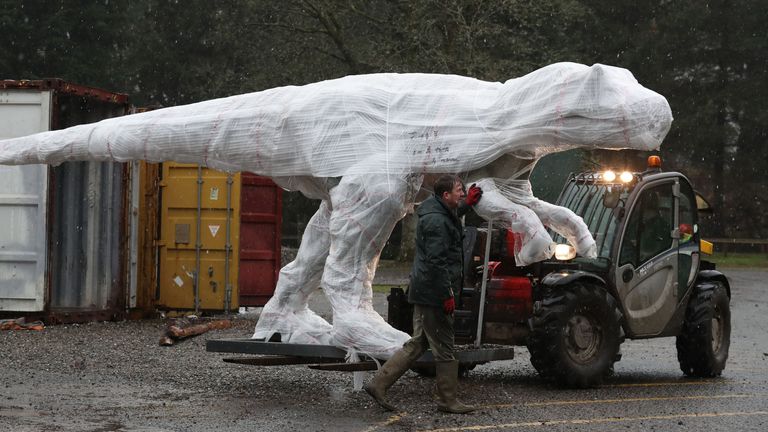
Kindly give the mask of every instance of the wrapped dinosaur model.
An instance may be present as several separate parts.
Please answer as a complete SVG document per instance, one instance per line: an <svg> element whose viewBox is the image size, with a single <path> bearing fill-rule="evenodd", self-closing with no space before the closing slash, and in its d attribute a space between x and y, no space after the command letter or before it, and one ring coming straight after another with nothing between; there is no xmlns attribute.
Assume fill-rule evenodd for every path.
<svg viewBox="0 0 768 432"><path fill-rule="evenodd" d="M196 163L227 171L248 171L272 178L278 185L322 201L306 228L296 259L281 270L276 291L262 312L253 338L267 338L280 333L283 342L329 344L386 358L399 348L409 336L389 326L372 308L372 282L381 250L398 220L429 192L433 178L442 173L458 173L468 182L478 183L485 191L476 213L516 233L515 258L520 265L551 257L554 247L544 225L565 236L580 255L594 256L595 243L583 221L569 210L540 201L532 195L527 176L536 160L547 154L575 148L632 149L649 150L658 148L673 121L666 98L639 85L629 71L609 66L558 63L504 83L488 82L460 76L420 74L381 74L353 76L297 87L285 87L128 116L0 142L0 164L54 164L77 160L139 160ZM308 309L308 299L321 286L333 309L333 325Z"/></svg>

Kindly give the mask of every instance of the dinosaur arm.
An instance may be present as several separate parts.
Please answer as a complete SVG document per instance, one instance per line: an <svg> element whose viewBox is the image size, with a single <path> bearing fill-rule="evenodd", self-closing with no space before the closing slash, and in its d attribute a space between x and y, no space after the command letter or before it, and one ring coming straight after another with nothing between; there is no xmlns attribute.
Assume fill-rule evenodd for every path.
<svg viewBox="0 0 768 432"><path fill-rule="evenodd" d="M514 256L518 265L526 265L550 258L554 252L554 243L536 214L529 208L509 200L495 184L493 179L483 179L476 182L483 190L483 197L474 208L477 214L487 220L491 220L496 224L500 225L513 233L515 240Z"/></svg>
<svg viewBox="0 0 768 432"><path fill-rule="evenodd" d="M587 226L580 217L567 208L551 204L534 197L531 192L530 184L527 180L505 181L490 179L482 179L477 182L484 192L483 197L476 207L476 211L481 217L499 222L514 233L516 242L521 243L516 246L515 256L519 264L535 262L552 256L552 240L546 231L545 226L564 236L575 248L578 254L592 259L597 255L595 242Z"/></svg>

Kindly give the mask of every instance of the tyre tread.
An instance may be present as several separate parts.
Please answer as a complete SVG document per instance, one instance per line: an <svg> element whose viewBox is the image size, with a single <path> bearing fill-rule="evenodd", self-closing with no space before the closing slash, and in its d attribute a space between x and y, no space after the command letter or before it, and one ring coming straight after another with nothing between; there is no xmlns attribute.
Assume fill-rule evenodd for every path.
<svg viewBox="0 0 768 432"><path fill-rule="evenodd" d="M612 295L602 288L595 285L577 282L558 290L556 296L550 289L534 308L534 312L530 322L531 330L528 345L532 364L542 378L554 378L557 383L563 386L581 388L600 386L604 377L612 373L614 362L620 359L620 346L624 339L624 332L622 327L623 315ZM613 351L604 355L599 361L603 363L587 374L579 373L582 369L570 363L562 351L562 345L559 341L562 336L562 329L568 320L569 314L581 301L585 306L590 302L606 309L605 315L610 317L616 326L615 345L605 348Z"/></svg>

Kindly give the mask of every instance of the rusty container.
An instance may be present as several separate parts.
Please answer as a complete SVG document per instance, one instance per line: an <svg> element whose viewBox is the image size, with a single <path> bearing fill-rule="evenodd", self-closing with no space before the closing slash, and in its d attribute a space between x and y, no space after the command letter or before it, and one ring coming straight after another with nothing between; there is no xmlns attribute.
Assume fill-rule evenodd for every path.
<svg viewBox="0 0 768 432"><path fill-rule="evenodd" d="M68 162L55 167L42 166L0 167L0 182L5 186L0 192L1 222L0 251L0 312L4 315L37 315L49 322L83 321L123 317L126 310L130 283L130 190L131 168L128 164L112 162ZM31 80L0 80L0 138L6 138L68 127L128 114L127 95L75 84L58 79Z"/></svg>

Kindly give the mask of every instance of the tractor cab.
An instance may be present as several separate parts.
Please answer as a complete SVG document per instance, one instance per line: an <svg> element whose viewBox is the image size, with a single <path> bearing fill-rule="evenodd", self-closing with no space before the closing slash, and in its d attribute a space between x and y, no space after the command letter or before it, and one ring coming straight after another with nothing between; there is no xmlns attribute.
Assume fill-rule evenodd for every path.
<svg viewBox="0 0 768 432"><path fill-rule="evenodd" d="M596 242L597 258L575 257L563 238L553 233L553 239L565 253L557 254L555 258L580 270L591 272L605 280L612 293L623 307L627 326L627 333L632 337L674 335L679 329L679 320L673 320L674 315L684 313L683 301L696 280L700 268L714 269L713 265L701 262L701 252L712 254L712 244L701 239L698 222L698 212L711 209L706 200L694 191L686 177L678 172L661 172L659 156L650 156L648 169L644 172L625 172L618 174L612 171L585 173L570 176L556 204L569 208L583 218ZM557 268L558 263L549 263Z"/></svg>

